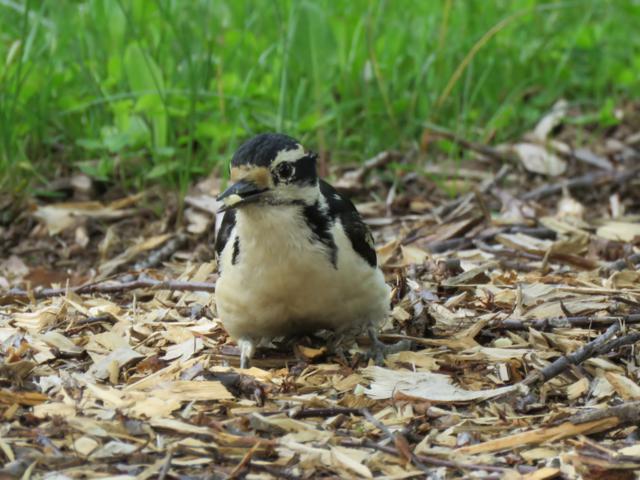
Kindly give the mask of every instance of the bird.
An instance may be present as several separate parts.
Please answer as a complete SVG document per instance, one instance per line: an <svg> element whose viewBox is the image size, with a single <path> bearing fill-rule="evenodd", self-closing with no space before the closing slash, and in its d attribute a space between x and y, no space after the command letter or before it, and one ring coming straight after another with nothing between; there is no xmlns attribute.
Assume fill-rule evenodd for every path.
<svg viewBox="0 0 640 480"><path fill-rule="evenodd" d="M232 157L230 165L230 186L217 197L224 215L214 245L219 267L219 277L216 284L215 301L218 314L227 333L237 344L240 351L240 368L248 368L258 343L276 338L312 334L322 330L328 331L336 344L366 332L372 340L371 355L379 364L388 352L409 348L406 342L388 346L379 341L377 331L390 313L390 290L378 265L372 234L352 202L319 177L317 170L317 154L304 148L296 139L281 133L261 133L241 145Z"/></svg>

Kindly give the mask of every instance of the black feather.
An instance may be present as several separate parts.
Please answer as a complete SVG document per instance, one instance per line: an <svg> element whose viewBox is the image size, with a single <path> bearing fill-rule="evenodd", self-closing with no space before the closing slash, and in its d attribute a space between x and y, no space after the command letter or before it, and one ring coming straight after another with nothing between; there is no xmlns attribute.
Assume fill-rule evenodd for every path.
<svg viewBox="0 0 640 480"><path fill-rule="evenodd" d="M321 193L325 198L329 207L329 213L332 218L339 218L346 233L355 251L374 268L377 264L377 259L372 235L368 227L363 221L359 213L351 201L336 191L331 185L320 179L320 189Z"/></svg>
<svg viewBox="0 0 640 480"><path fill-rule="evenodd" d="M271 163L276 157L279 152L285 150L293 150L298 148L298 142L293 138L286 135L274 133L260 134L252 138L240 146L234 155L231 162L232 166L239 166L249 164L264 167L269 167Z"/></svg>
<svg viewBox="0 0 640 480"><path fill-rule="evenodd" d="M317 155L314 153L309 153L295 162L293 164L295 171L292 181L301 186L308 185L312 185L316 184L318 177L317 178L316 163Z"/></svg>
<svg viewBox="0 0 640 480"><path fill-rule="evenodd" d="M240 251L239 237L237 236L236 235L233 246L232 259L232 265L236 265L238 261L238 258Z"/></svg>
<svg viewBox="0 0 640 480"><path fill-rule="evenodd" d="M334 267L337 268L337 248L331 230L333 222L332 217L327 215L321 211L319 203L317 202L311 205L304 206L303 210L303 214L306 222L313 234L312 240L320 242L327 248L329 259Z"/></svg>
<svg viewBox="0 0 640 480"><path fill-rule="evenodd" d="M329 184L322 180L318 180L316 171L316 155L310 152L292 164L292 175L286 178L274 178L274 183L294 183L300 185L313 185L318 181L321 194L325 197L329 210L328 214L322 210L319 203L303 206L303 215L313 235L313 240L320 242L327 248L330 261L337 269L337 248L331 232L334 220L339 218L355 252L373 267L378 265L371 232L350 200L339 193ZM269 167L280 151L297 149L299 144L294 138L281 134L270 133L257 135L242 145L233 156L232 166L250 165ZM225 214L215 244L215 249L219 258L229 240L235 225L235 210L228 210ZM237 237L233 244L232 265L238 261L240 247Z"/></svg>
<svg viewBox="0 0 640 480"><path fill-rule="evenodd" d="M311 186L316 184L318 180L316 168L316 163L317 155L314 153L307 153L306 155L294 162L287 162L286 166L291 168L292 174L286 178L282 178L276 174L274 176L274 182L276 185L281 184L295 184L298 186Z"/></svg>
<svg viewBox="0 0 640 480"><path fill-rule="evenodd" d="M214 248L219 260L235 226L236 220L236 210L227 210L224 214L222 222L219 230L217 235Z"/></svg>

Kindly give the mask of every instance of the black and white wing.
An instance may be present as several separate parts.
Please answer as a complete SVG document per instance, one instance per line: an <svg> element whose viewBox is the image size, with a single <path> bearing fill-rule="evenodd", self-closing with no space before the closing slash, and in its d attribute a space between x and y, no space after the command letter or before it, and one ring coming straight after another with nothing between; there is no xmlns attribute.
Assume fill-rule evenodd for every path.
<svg viewBox="0 0 640 480"><path fill-rule="evenodd" d="M355 252L359 254L366 262L374 268L377 264L377 260L373 237L368 227L351 201L334 189L331 185L320 179L320 190L327 202L330 215L335 218L339 218L344 230L352 245Z"/></svg>
<svg viewBox="0 0 640 480"><path fill-rule="evenodd" d="M217 233L214 247L219 263L221 260L223 251L225 247L230 240L236 223L236 214L235 210L227 210L224 214L219 230ZM237 244L237 236L234 246L234 250L232 258L232 263L236 263L237 258L239 251L239 247Z"/></svg>

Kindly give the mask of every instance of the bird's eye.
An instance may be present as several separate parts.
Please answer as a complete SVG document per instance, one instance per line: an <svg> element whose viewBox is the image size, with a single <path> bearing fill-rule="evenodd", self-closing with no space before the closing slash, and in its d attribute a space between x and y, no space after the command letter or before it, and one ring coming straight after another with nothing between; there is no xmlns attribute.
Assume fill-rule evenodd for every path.
<svg viewBox="0 0 640 480"><path fill-rule="evenodd" d="M293 175L293 171L294 171L293 167L290 163L286 162L283 162L278 165L276 169L276 173L279 178L284 180L288 179Z"/></svg>

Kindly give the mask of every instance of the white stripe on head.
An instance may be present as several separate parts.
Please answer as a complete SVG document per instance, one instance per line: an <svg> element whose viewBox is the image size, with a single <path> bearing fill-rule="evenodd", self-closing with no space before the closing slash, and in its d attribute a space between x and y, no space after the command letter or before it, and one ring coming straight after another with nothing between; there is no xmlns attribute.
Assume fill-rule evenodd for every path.
<svg viewBox="0 0 640 480"><path fill-rule="evenodd" d="M306 205L312 205L321 197L318 185L316 184L302 187L297 185L281 185L271 191L271 197L276 201L287 201L294 200L301 201Z"/></svg>
<svg viewBox="0 0 640 480"><path fill-rule="evenodd" d="M306 155L304 148L301 144L297 144L297 147L294 149L285 149L281 150L277 153L276 157L271 164L271 168L272 168L283 162L294 162L302 158Z"/></svg>

